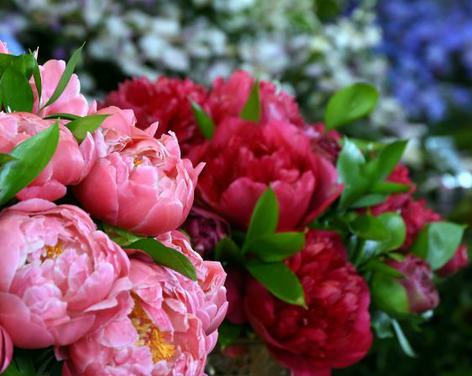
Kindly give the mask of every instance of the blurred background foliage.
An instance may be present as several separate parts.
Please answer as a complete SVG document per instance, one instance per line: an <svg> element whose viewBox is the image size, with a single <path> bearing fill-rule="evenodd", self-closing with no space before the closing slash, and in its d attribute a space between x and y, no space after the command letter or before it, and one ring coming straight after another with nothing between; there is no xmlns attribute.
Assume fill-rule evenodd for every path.
<svg viewBox="0 0 472 376"><path fill-rule="evenodd" d="M0 38L6 40L14 53L40 46L40 61L50 57L65 58L85 41L84 61L79 72L85 93L101 97L128 76L144 76L154 78L162 74L190 78L205 85L218 76L226 76L238 68L249 70L260 78L273 80L296 97L306 118L314 122L322 118L325 102L334 91L355 81L367 81L376 85L383 94L378 108L368 121L362 121L345 130L348 134L373 140L395 137L408 138L410 143L405 161L412 169L420 193L426 195L435 209L459 222L472 224L472 196L466 193L472 186L472 4L469 0L165 0L3 0L0 5ZM383 375L472 376L472 272L470 268L440 284L442 303L434 318L407 333L419 357L412 359L403 354L394 340L380 340L368 358L356 366L334 373L343 376Z"/></svg>

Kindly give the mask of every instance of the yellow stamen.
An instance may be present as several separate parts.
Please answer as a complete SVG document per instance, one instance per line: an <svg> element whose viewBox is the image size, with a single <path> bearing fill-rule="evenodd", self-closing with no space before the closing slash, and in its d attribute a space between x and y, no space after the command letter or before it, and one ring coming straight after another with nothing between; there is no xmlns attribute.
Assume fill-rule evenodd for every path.
<svg viewBox="0 0 472 376"><path fill-rule="evenodd" d="M58 257L59 255L63 253L63 250L60 243L58 242L56 245L52 246L47 246L45 247L46 253L45 255L41 256L41 261L43 261L47 259L54 259Z"/></svg>
<svg viewBox="0 0 472 376"><path fill-rule="evenodd" d="M175 353L175 345L166 342L164 333L159 330L150 319L139 302L137 297L133 296L135 303L133 311L130 313L129 317L138 334L138 340L136 344L138 346L146 346L150 349L152 356L153 363L163 360L168 360L172 358Z"/></svg>
<svg viewBox="0 0 472 376"><path fill-rule="evenodd" d="M133 160L134 167L136 167L142 164L143 162L143 161L142 157L135 156Z"/></svg>

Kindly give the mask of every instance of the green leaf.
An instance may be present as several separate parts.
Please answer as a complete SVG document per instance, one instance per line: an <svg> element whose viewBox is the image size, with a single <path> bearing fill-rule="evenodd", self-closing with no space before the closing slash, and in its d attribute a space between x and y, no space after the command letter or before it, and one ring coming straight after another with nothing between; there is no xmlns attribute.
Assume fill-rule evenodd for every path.
<svg viewBox="0 0 472 376"><path fill-rule="evenodd" d="M24 75L12 67L8 67L4 72L0 80L0 87L1 101L4 107L13 112L15 111L20 112L31 112L33 107L34 98L33 93L28 80Z"/></svg>
<svg viewBox="0 0 472 376"><path fill-rule="evenodd" d="M248 98L243 108L240 113L240 118L244 120L255 122L259 122L261 117L260 89L260 84L258 80L255 80L253 84Z"/></svg>
<svg viewBox="0 0 472 376"><path fill-rule="evenodd" d="M247 269L251 275L269 290L277 298L287 303L302 306L306 306L303 288L298 278L287 265L281 262L269 263L254 261L249 261L246 265Z"/></svg>
<svg viewBox="0 0 472 376"><path fill-rule="evenodd" d="M77 115L66 113L57 113L53 114L50 114L44 117L44 119L56 119L73 120L80 119L81 117Z"/></svg>
<svg viewBox="0 0 472 376"><path fill-rule="evenodd" d="M376 194L389 194L407 192L409 191L411 187L409 185L405 184L396 183L390 182L377 182L371 187L370 191Z"/></svg>
<svg viewBox="0 0 472 376"><path fill-rule="evenodd" d="M268 187L261 196L257 202L254 208L250 221L245 242L243 246L243 252L246 252L248 244L254 239L261 236L274 233L277 227L279 212L279 205L275 194L272 188Z"/></svg>
<svg viewBox="0 0 472 376"><path fill-rule="evenodd" d="M195 102L191 102L193 112L201 133L207 139L212 139L215 131L215 126L211 118L202 107Z"/></svg>
<svg viewBox="0 0 472 376"><path fill-rule="evenodd" d="M405 223L403 219L398 213L388 212L384 213L377 217L389 231L389 239L382 243L382 251L389 251L397 249L402 246L405 240L406 236L406 227Z"/></svg>
<svg viewBox="0 0 472 376"><path fill-rule="evenodd" d="M404 334L402 329L400 325L397 320L392 320L392 325L400 345L405 354L410 357L415 358L416 354L405 335Z"/></svg>
<svg viewBox="0 0 472 376"><path fill-rule="evenodd" d="M282 261L303 249L305 242L305 235L301 232L285 232L281 233L268 234L255 238L249 242L247 248L262 261L269 262L273 262Z"/></svg>
<svg viewBox="0 0 472 376"><path fill-rule="evenodd" d="M218 343L223 349L232 344L239 338L241 334L243 329L243 325L238 325L232 324L226 321L224 321L218 329Z"/></svg>
<svg viewBox="0 0 472 376"><path fill-rule="evenodd" d="M89 132L91 133L98 129L103 122L109 115L105 114L101 115L92 115L84 117L81 117L70 122L66 124L67 128L71 131L76 139L80 142L84 140Z"/></svg>
<svg viewBox="0 0 472 376"><path fill-rule="evenodd" d="M321 21L326 21L331 19L338 15L340 11L340 7L337 1L335 0L317 0L315 1L316 9L316 13L319 19L323 20Z"/></svg>
<svg viewBox="0 0 472 376"><path fill-rule="evenodd" d="M42 89L42 83L41 76L38 64L36 58L35 59L33 55L34 61L33 74L35 85L37 90L38 98L39 103L41 103Z"/></svg>
<svg viewBox="0 0 472 376"><path fill-rule="evenodd" d="M368 115L376 107L379 96L378 92L373 86L366 83L357 83L344 88L334 94L330 99L327 106L324 119L327 129L333 129L352 122Z"/></svg>
<svg viewBox="0 0 472 376"><path fill-rule="evenodd" d="M14 56L15 60L13 62L12 67L19 72L22 73L25 78L29 79L33 73L34 71L36 60L33 55L29 54L22 54L24 55Z"/></svg>
<svg viewBox="0 0 472 376"><path fill-rule="evenodd" d="M137 249L142 250L149 254L156 263L172 269L189 278L195 281L197 277L195 268L185 255L174 249L166 246L154 239L150 238L143 238L132 243L127 246L128 249Z"/></svg>
<svg viewBox="0 0 472 376"><path fill-rule="evenodd" d="M5 153L0 153L0 166L12 160L16 159L16 158L9 154Z"/></svg>
<svg viewBox="0 0 472 376"><path fill-rule="evenodd" d="M345 208L362 196L368 186L368 181L363 176L362 171L362 167L365 163L365 159L361 152L354 143L352 143L349 139L345 139L343 143L343 147L339 156L337 164L337 168L340 180L344 187L339 204L341 208Z"/></svg>
<svg viewBox="0 0 472 376"><path fill-rule="evenodd" d="M392 330L392 320L386 313L381 311L378 311L373 314L372 319L372 326L376 332L376 336L380 339L391 338L395 335Z"/></svg>
<svg viewBox="0 0 472 376"><path fill-rule="evenodd" d="M85 44L85 42L80 48L75 51L67 63L64 71L61 77L55 90L47 102L42 108L44 108L54 103L61 95L67 86L74 71L80 59L82 50Z"/></svg>
<svg viewBox="0 0 472 376"><path fill-rule="evenodd" d="M376 259L369 261L366 266L366 270L367 270L379 273L389 277L396 278L404 278L404 276L401 272L394 268Z"/></svg>
<svg viewBox="0 0 472 376"><path fill-rule="evenodd" d="M103 224L103 229L106 233L112 240L118 244L123 247L127 247L131 244L139 240L143 239L143 238L132 233L126 230L113 226L107 224Z"/></svg>
<svg viewBox="0 0 472 376"><path fill-rule="evenodd" d="M368 171L368 176L373 182L377 182L385 180L392 172L399 162L406 148L408 141L400 140L387 145L381 150L377 158L368 163L366 167Z"/></svg>
<svg viewBox="0 0 472 376"><path fill-rule="evenodd" d="M382 272L383 273L375 273L372 279L371 288L372 299L379 308L390 314L401 317L406 315L410 312L407 292L403 285L400 283L400 279L389 275Z"/></svg>
<svg viewBox="0 0 472 376"><path fill-rule="evenodd" d="M1 374L4 376L36 376L36 373L32 359L32 358L25 355L15 355L9 367Z"/></svg>
<svg viewBox="0 0 472 376"><path fill-rule="evenodd" d="M54 154L58 144L59 136L59 126L56 124L40 132L16 146L10 153L15 159L8 162L0 168L0 205L4 204L12 198L22 189L30 184L42 171L46 166Z"/></svg>
<svg viewBox="0 0 472 376"><path fill-rule="evenodd" d="M349 206L352 208L361 208L373 206L383 202L386 200L387 196L383 194L369 194L362 197Z"/></svg>
<svg viewBox="0 0 472 376"><path fill-rule="evenodd" d="M359 216L349 223L349 227L351 231L358 236L364 239L379 240L388 240L390 237L390 231L384 224L382 220L377 217L370 215L363 215Z"/></svg>
<svg viewBox="0 0 472 376"><path fill-rule="evenodd" d="M215 259L217 260L240 264L243 263L243 259L241 251L237 244L230 238L226 237L218 242L215 248Z"/></svg>
<svg viewBox="0 0 472 376"><path fill-rule="evenodd" d="M421 231L412 247L412 253L425 260L430 264L433 270L439 269L447 263L454 255L461 242L464 231L464 226L448 222L433 222L428 225Z"/></svg>

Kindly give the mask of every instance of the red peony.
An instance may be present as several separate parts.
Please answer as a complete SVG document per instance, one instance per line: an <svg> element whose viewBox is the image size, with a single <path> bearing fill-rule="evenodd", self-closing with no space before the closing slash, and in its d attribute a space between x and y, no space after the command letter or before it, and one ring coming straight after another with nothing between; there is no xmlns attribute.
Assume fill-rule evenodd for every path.
<svg viewBox="0 0 472 376"><path fill-rule="evenodd" d="M219 125L212 140L192 150L190 156L193 161L206 161L206 166L202 174L197 188L201 198L213 209L233 224L241 228L246 228L255 205L264 190L269 186L273 188L277 196L280 207L279 229L292 229L305 224L323 212L340 194L342 187L337 183L338 177L334 165L323 157L312 152L309 140L302 130L286 122L278 121L257 125L235 118L229 118Z"/></svg>
<svg viewBox="0 0 472 376"><path fill-rule="evenodd" d="M297 274L304 288L307 309L282 302L269 293L265 288L253 279L248 280L246 292L245 307L249 320L256 332L260 335L276 358L283 364L292 369L294 375L313 376L329 375L332 368L346 367L355 363L365 356L372 343L370 324L369 305L370 299L368 285L356 272L354 268L347 260L347 254L340 237L332 232L311 230L307 235L305 249L288 260L289 267Z"/></svg>
<svg viewBox="0 0 472 376"><path fill-rule="evenodd" d="M208 105L213 119L216 124L220 124L226 117L238 117L249 97L255 79L247 71L236 71L228 79L220 78L214 80L208 100ZM289 122L297 126L302 127L305 123L301 115L297 104L294 98L286 93L277 89L273 83L265 81L260 81L260 100L262 112L261 117L261 123L273 121L284 121Z"/></svg>
<svg viewBox="0 0 472 376"><path fill-rule="evenodd" d="M135 113L137 120L137 127L145 129L158 120L159 126L155 137L158 138L169 130L175 132L184 153L188 151L190 145L203 140L194 116L191 105L191 100L203 106L207 96L205 88L189 80L161 77L153 82L143 77L126 81L120 84L118 90L110 93L105 100L104 106L115 106L125 109L132 109Z"/></svg>
<svg viewBox="0 0 472 376"><path fill-rule="evenodd" d="M469 261L469 257L467 248L465 245L461 245L457 250L455 254L451 260L438 270L438 274L442 277L446 277L457 272L458 271L464 268L468 265Z"/></svg>
<svg viewBox="0 0 472 376"><path fill-rule="evenodd" d="M341 143L340 145L341 136L338 132L334 130L326 131L324 123L318 123L305 126L305 133L310 139L313 152L321 154L331 161L331 162L336 163L338 157L341 150Z"/></svg>

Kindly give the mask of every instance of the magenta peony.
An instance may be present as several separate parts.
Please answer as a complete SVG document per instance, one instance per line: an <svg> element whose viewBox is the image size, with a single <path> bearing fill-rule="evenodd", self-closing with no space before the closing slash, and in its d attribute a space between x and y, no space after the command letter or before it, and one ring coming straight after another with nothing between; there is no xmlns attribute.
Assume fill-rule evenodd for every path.
<svg viewBox="0 0 472 376"><path fill-rule="evenodd" d="M405 288L407 294L409 311L413 313L421 313L436 308L439 303L439 296L437 291L433 282L433 273L429 265L421 259L413 255L407 255L403 261L389 261L389 265L402 273L404 277L399 280L400 284Z"/></svg>
<svg viewBox="0 0 472 376"><path fill-rule="evenodd" d="M332 130L327 131L323 123L314 124L306 125L304 129L305 133L309 138L311 142L312 149L314 153L322 155L333 163L335 164L338 158L339 154L341 150L341 136L338 131Z"/></svg>
<svg viewBox="0 0 472 376"><path fill-rule="evenodd" d="M438 274L442 277L446 277L457 272L464 268L468 266L469 260L468 250L466 245L461 245L456 251L452 259L448 261L445 265L438 270Z"/></svg>
<svg viewBox="0 0 472 376"><path fill-rule="evenodd" d="M63 375L105 376L132 375L140 376L155 375L196 376L203 375L207 355L214 347L217 337L217 328L225 315L227 305L224 286L225 273L219 263L203 261L199 255L191 249L188 240L178 232L163 234L160 238L165 244L183 252L192 262L197 269L198 281L194 282L178 273L155 264L145 255L135 252L131 264L130 276L133 286L128 311L94 333L69 347L66 351L66 365Z"/></svg>
<svg viewBox="0 0 472 376"><path fill-rule="evenodd" d="M307 308L291 305L278 300L254 279L250 279L246 287L245 308L251 325L266 343L268 347L277 359L292 370L294 376L322 376L329 375L332 368L346 367L355 363L365 356L372 343L369 309L370 296L367 284L357 273L355 269L347 260L347 254L341 239L336 233L312 230L307 233L305 249L288 260L288 265L298 276L304 288Z"/></svg>
<svg viewBox="0 0 472 376"><path fill-rule="evenodd" d="M41 348L53 345L67 345L76 341L95 327L103 323L122 309L123 301L127 299L130 283L128 278L129 262L123 250L109 239L103 232L98 231L88 215L79 208L69 205L58 206L48 201L32 199L7 208L0 213L0 306L0 324L7 330L16 346L26 348Z"/></svg>
<svg viewBox="0 0 472 376"><path fill-rule="evenodd" d="M228 117L238 117L248 99L250 92L255 80L247 71L236 71L228 79L218 78L213 82L211 91L208 98L207 105L214 122L218 125L225 121ZM293 97L278 89L273 83L265 81L260 81L260 99L262 112L260 123L276 121L291 123L299 127L304 126L304 121L300 113L298 106Z"/></svg>
<svg viewBox="0 0 472 376"><path fill-rule="evenodd" d="M158 140L152 137L155 131L155 125L145 131L134 126L135 120L132 111L124 111L114 107L108 107L97 112L111 115L104 122L101 129L105 144L105 151L97 161L89 174L75 190L76 196L85 209L94 216L106 222L140 234L155 236L176 228L183 223L188 214L193 203L194 192L198 175L203 167L203 163L194 168L189 160L181 158L179 145L174 134L164 134Z"/></svg>
<svg viewBox="0 0 472 376"><path fill-rule="evenodd" d="M13 354L13 345L10 336L2 326L0 326L0 374L2 374L10 364ZM0 47L1 49L1 44Z"/></svg>
<svg viewBox="0 0 472 376"><path fill-rule="evenodd" d="M66 186L78 184L90 170L96 158L96 146L93 139L89 134L79 147L74 135L61 123L59 143L56 151L50 162L37 178L27 187L18 193L17 197L22 200L32 198L42 198L53 201L62 197L66 194ZM8 153L17 145L26 139L51 126L56 121L52 120L44 120L34 114L24 113L6 113L0 112L0 152Z"/></svg>
<svg viewBox="0 0 472 376"><path fill-rule="evenodd" d="M198 189L201 198L216 212L233 224L241 228L246 228L256 202L267 187L271 185L277 196L280 207L279 229L284 230L296 228L306 224L324 211L339 195L342 188L337 182L338 178L336 170L332 163L320 155L312 153L309 139L302 131L289 123L278 121L257 125L234 118L230 118L219 126L212 140L193 150L192 157L194 161L205 161L207 164L199 180Z"/></svg>
<svg viewBox="0 0 472 376"><path fill-rule="evenodd" d="M104 106L115 106L125 109L133 109L137 119L137 127L145 129L154 122L158 122L159 126L155 136L158 138L169 131L174 131L184 154L188 154L189 147L204 140L196 122L191 105L191 101L203 106L207 96L205 88L189 80L182 80L173 78L161 77L153 82L143 77L126 81L120 84L118 90L109 93L105 101Z"/></svg>

